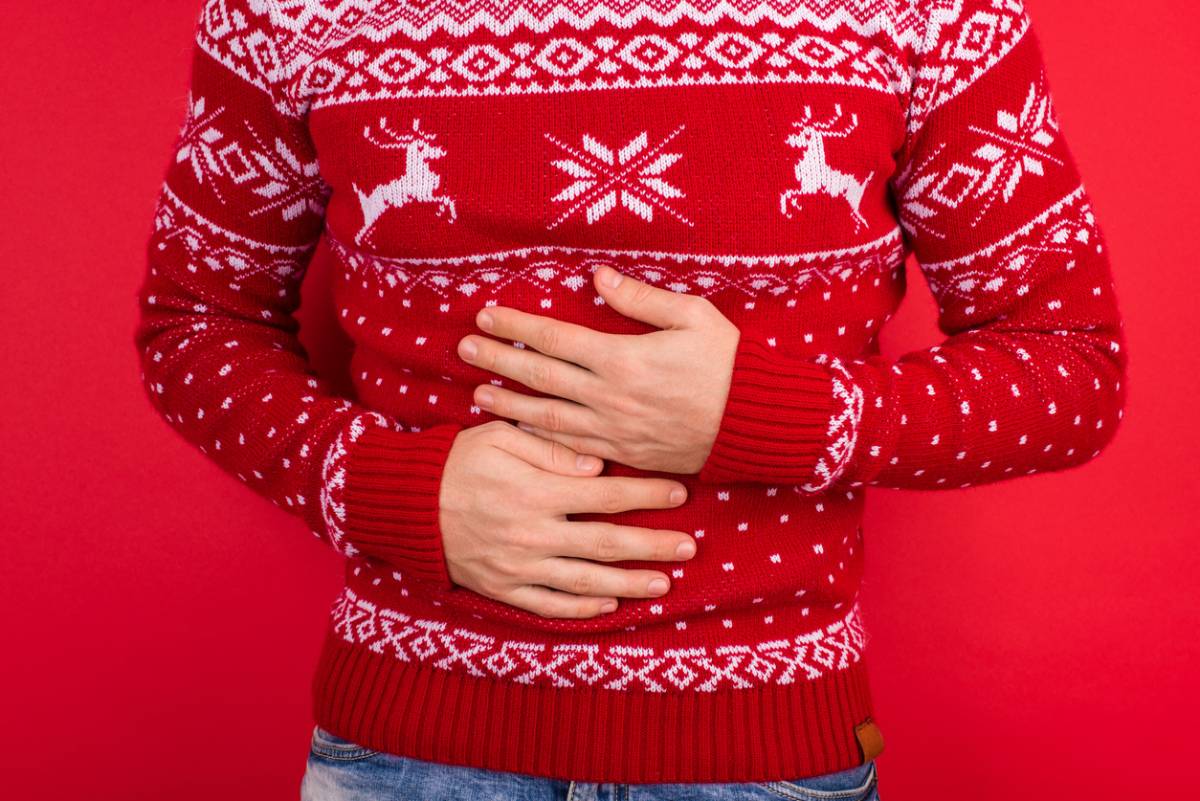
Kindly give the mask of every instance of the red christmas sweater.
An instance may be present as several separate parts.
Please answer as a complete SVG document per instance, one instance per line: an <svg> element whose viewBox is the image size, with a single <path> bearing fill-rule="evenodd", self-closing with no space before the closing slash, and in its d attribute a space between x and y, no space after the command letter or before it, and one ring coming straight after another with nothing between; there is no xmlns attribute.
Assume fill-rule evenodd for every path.
<svg viewBox="0 0 1200 801"><path fill-rule="evenodd" d="M859 591L864 559L863 506L868 486L948 490L1074 467L1094 458L1112 438L1124 408L1126 355L1106 245L1054 109L1039 45L1020 0L655 0L463 2L208 0L197 23L188 105L155 212L135 338L146 387L157 412L210 459L297 518L346 557L345 586L335 601L313 687L317 723L364 746L416 758L586 781L639 782L766 781L843 770L879 753L882 729L872 715ZM651 330L599 302L590 273L603 263L657 286L707 297L742 331L716 444L699 475L675 475L690 491L680 508L630 511L592 518L690 532L700 549L690 561L615 563L668 571L673 587L658 599L622 599L617 613L584 620L550 619L493 600L449 581L440 538L438 493L442 466L457 431L498 418L471 404L476 385L505 380L461 360L455 349L484 305L506 305L620 334ZM295 333L301 281L321 235L337 261L333 303L353 343L354 397L342 397L313 372ZM878 334L903 300L910 252L937 301L943 342L890 360L878 353ZM605 475L647 475L610 460Z"/></svg>

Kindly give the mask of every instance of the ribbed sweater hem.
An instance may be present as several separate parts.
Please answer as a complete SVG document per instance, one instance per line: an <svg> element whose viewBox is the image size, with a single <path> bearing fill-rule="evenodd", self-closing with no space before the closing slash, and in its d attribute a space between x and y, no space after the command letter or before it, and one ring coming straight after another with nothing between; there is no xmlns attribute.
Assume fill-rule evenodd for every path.
<svg viewBox="0 0 1200 801"><path fill-rule="evenodd" d="M313 682L315 722L323 728L370 749L439 763L515 772L563 780L630 783L760 782L793 779L848 769L865 761L854 727L873 716L865 655L812 679L709 692L653 692L526 684L446 669L423 662L402 660L359 643L350 643L331 629L326 637Z"/></svg>

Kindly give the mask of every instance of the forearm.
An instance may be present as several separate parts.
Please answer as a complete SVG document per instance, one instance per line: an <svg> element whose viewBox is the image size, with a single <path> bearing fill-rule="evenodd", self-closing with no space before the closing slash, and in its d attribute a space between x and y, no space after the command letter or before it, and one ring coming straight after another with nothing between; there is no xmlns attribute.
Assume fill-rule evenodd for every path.
<svg viewBox="0 0 1200 801"><path fill-rule="evenodd" d="M724 417L700 477L712 481L789 482L808 492L823 492L840 483L927 489L962 486L1077 465L1095 457L1114 435L1124 406L1127 357L1107 246L1075 163L1055 119L1038 44L1030 29L1005 57L959 95L909 115L914 122L891 182L909 251L914 252L938 305L938 326L948 337L937 345L891 360L879 355L781 353L764 341L740 341ZM913 97L935 98L938 68L917 66Z"/></svg>
<svg viewBox="0 0 1200 801"><path fill-rule="evenodd" d="M203 12L196 31L187 114L159 195L139 295L139 317L134 335L147 394L160 415L218 466L293 515L344 555L362 554L384 560L416 576L448 585L438 526L438 493L441 468L460 425L444 424L420 432L340 395L312 370L297 333L301 283L321 233L328 188L321 179L304 119L286 112L288 104L271 83L277 70L251 75L226 63L209 35L210 16ZM233 23L270 35L266 11L239 3Z"/></svg>

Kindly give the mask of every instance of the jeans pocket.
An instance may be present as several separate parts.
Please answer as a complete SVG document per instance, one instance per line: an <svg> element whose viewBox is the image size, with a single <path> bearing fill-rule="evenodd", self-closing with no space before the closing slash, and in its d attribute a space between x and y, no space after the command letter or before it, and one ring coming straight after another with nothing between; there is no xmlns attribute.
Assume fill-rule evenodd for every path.
<svg viewBox="0 0 1200 801"><path fill-rule="evenodd" d="M876 797L877 773L874 759L866 763L843 771L787 781L774 781L758 783L759 787L789 801L867 801Z"/></svg>
<svg viewBox="0 0 1200 801"><path fill-rule="evenodd" d="M338 761L355 761L367 759L380 753L380 751L367 748L340 737L319 726L314 726L311 742L311 753L315 756Z"/></svg>

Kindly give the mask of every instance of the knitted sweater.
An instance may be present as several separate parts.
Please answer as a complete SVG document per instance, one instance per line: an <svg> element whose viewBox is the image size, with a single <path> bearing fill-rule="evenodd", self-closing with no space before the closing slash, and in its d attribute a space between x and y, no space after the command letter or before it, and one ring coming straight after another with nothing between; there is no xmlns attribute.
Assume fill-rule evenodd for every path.
<svg viewBox="0 0 1200 801"><path fill-rule="evenodd" d="M135 338L147 391L159 414L208 458L295 517L345 557L345 587L335 600L313 687L317 723L369 748L435 761L588 781L645 782L769 781L843 770L880 753L883 731L871 710L860 586L864 559L863 504L869 487L949 490L1075 467L1095 457L1112 438L1124 408L1126 355L1105 242L1055 113L1038 44L1021 0L514 0L510 2L358 0L207 0L196 27L187 110L156 208ZM666 570L673 587L661 598L622 598L617 612L588 619L547 618L489 598L449 580L438 521L442 465L459 430L500 419L472 404L474 387L489 382L540 394L461 360L455 349L482 307L500 304L624 335L653 330L600 302L590 273L604 263L655 286L706 297L741 330L720 431L701 472L679 476L689 499L677 508L572 516L690 533L700 549L688 562L616 562L616 566ZM341 397L309 365L294 317L307 264L322 234L335 260L334 300L341 325L353 341L353 397ZM878 335L905 295L910 252L937 301L942 343L889 360L878 353ZM603 475L651 474L608 460Z"/></svg>

